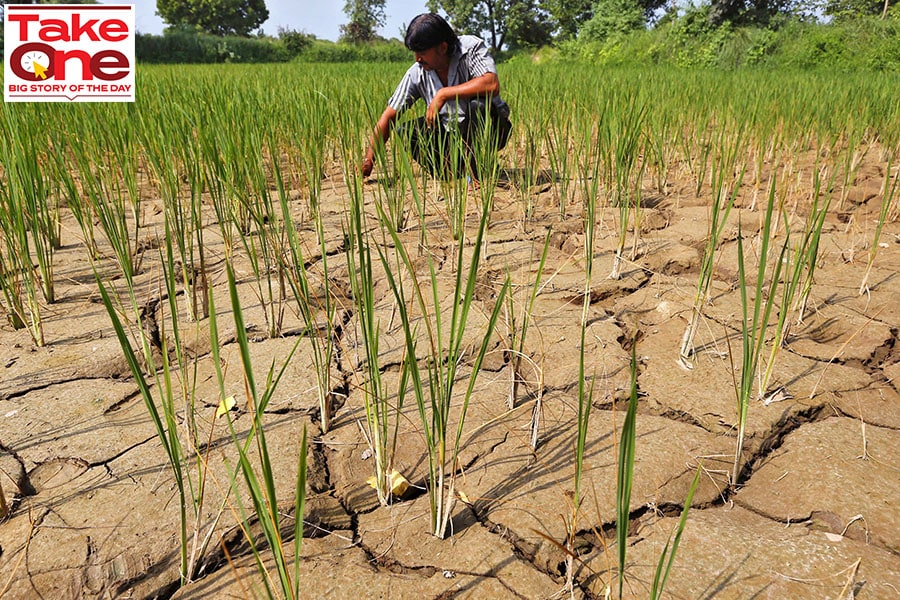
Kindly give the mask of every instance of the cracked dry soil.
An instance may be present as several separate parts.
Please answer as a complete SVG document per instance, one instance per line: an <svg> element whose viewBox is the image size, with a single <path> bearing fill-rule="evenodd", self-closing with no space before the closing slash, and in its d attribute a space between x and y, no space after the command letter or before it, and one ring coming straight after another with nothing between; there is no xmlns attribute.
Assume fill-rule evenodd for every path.
<svg viewBox="0 0 900 600"><path fill-rule="evenodd" d="M586 497L578 519L576 597L603 598L616 581L615 515L616 443L628 388L631 344L637 343L640 397L625 590L628 597L646 598L660 552L670 536L698 464L704 472L665 594L668 598L838 598L879 599L900 597L900 402L900 279L900 223L887 223L866 296L857 293L879 206L877 169L863 169L841 211L832 210L824 229L810 312L776 360L775 384L788 392L779 403L751 403L739 486L727 485L735 448L734 364L739 364L740 295L735 283L738 218L750 240L760 219L746 196L739 199L713 280L713 296L698 334L694 369L683 370L675 363L696 282L707 217L707 192L696 197L687 182L647 196L636 255L616 282L603 277L612 263L617 217L610 209L601 215L586 346L595 391L585 461ZM414 487L391 507L381 507L366 480L373 472L358 422L364 419L359 383L364 370L359 329L350 300L341 224L347 193L336 171L327 179L322 202L327 252L341 310L333 372L334 429L321 435L311 351L301 342L267 411L265 429L288 522L302 427L309 431L309 461L300 589L308 598L558 598L566 576L563 543L573 488L579 329L584 271L582 225L576 211L560 219L551 184L528 189L536 206L533 220L522 223L521 189L497 189L476 305L465 342L473 347L508 270L517 303L528 295L547 230L552 228L549 256L526 344L527 364L514 409L506 409L511 379L503 323L498 328L466 418L458 488L464 494L453 510L452 534L444 541L429 535L423 426L411 401L400 409L397 467ZM259 590L256 567L236 523L236 501L222 503L236 453L222 420L213 417L220 398L211 363L208 325L203 321L183 343L196 362L196 416L209 439L201 449L209 464L206 502L200 509L202 532L212 531L196 582L178 590L179 510L172 474L97 292L77 227L65 213L56 302L46 308L46 347L34 348L24 331L0 330L0 482L13 510L0 524L0 587L7 598L244 598ZM248 260L238 257L236 267L258 380L293 349L304 323L287 305L283 337L268 339ZM228 392L243 397L240 363L227 310L222 242L212 224L207 235L210 279L217 298ZM381 322L384 378L396 387L403 343L390 292L383 278L373 286ZM161 318L158 254L147 251L138 279L146 327ZM445 206L432 187L427 193L429 252L438 258L452 256ZM162 218L158 199L144 197L143 248L158 246ZM529 425L538 397L542 405L539 447L531 451ZM315 238L298 198L295 215L307 241ZM239 402L233 416L240 432L250 428L245 403ZM442 261L440 276L449 281L452 261ZM322 261L310 241L311 270ZM802 202L790 218L803 218ZM234 492L247 507L246 490Z"/></svg>

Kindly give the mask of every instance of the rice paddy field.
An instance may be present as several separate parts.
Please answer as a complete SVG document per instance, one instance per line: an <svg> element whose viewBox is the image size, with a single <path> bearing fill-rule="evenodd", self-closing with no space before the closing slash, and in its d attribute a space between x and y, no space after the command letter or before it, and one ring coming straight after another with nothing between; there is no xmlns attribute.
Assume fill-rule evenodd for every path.
<svg viewBox="0 0 900 600"><path fill-rule="evenodd" d="M482 167L478 186L461 177L434 180L413 163L399 138L379 149L375 173L363 179L358 168L371 130L406 65L146 66L139 69L135 104L4 104L0 111L0 592L3 598L477 598L880 599L900 597L900 278L900 82L896 75L595 69L585 64L500 64L502 94L512 108L513 137L495 157L486 138L473 145Z"/></svg>

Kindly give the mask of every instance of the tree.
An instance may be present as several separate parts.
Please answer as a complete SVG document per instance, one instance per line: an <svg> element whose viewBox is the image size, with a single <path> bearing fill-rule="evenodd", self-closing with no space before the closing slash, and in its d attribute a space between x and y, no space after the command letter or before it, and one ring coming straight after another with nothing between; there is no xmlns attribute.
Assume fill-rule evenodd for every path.
<svg viewBox="0 0 900 600"><path fill-rule="evenodd" d="M767 25L775 15L789 13L793 4L792 0L711 0L709 17L711 25L718 26L727 21L735 25Z"/></svg>
<svg viewBox="0 0 900 600"><path fill-rule="evenodd" d="M429 0L428 7L433 13L441 9L448 15L449 22L458 33L467 33L484 36L493 51L498 51L505 45L512 47L541 44L549 41L550 29L545 25L549 19L549 14L538 5L537 0ZM523 38L534 38L529 41Z"/></svg>
<svg viewBox="0 0 900 600"><path fill-rule="evenodd" d="M559 39L573 39L578 33L582 24L591 19L594 13L594 0L544 0L542 4L551 17L555 27L555 33Z"/></svg>
<svg viewBox="0 0 900 600"><path fill-rule="evenodd" d="M345 0L344 11L349 19L348 23L340 26L341 36L341 41L352 43L359 43L372 41L378 38L376 30L385 24L385 0Z"/></svg>
<svg viewBox="0 0 900 600"><path fill-rule="evenodd" d="M643 27L646 22L644 7L636 0L600 0L595 4L592 18L583 24L579 31L579 39L584 39L590 41L603 41L616 34L624 34Z"/></svg>
<svg viewBox="0 0 900 600"><path fill-rule="evenodd" d="M825 4L825 14L829 15L840 20L853 18L863 16L878 16L885 18L891 5L896 4L896 0L893 3L888 0L828 0Z"/></svg>
<svg viewBox="0 0 900 600"><path fill-rule="evenodd" d="M248 36L263 24L270 17L264 0L157 0L157 14L168 24L172 26L185 25L193 27L210 34L222 36L229 35Z"/></svg>

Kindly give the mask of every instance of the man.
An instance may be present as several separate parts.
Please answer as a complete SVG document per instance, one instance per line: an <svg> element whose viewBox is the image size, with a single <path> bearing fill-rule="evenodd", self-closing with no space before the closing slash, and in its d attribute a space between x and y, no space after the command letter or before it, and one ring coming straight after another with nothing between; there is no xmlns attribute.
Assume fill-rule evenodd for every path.
<svg viewBox="0 0 900 600"><path fill-rule="evenodd" d="M438 176L460 175L467 169L473 178L478 179L478 167L473 149L485 123L490 122L491 135L488 139L500 150L506 145L510 133L509 108L499 95L500 87L495 64L482 40L474 36L457 36L447 22L439 15L426 13L415 17L406 29L405 46L414 53L415 63L407 71L378 121L361 166L362 175L369 176L373 170L376 144L389 140L394 122L400 114L421 98L427 105L425 116L404 124L397 131L408 140L412 156L432 174ZM462 152L456 152L453 147L462 148Z"/></svg>

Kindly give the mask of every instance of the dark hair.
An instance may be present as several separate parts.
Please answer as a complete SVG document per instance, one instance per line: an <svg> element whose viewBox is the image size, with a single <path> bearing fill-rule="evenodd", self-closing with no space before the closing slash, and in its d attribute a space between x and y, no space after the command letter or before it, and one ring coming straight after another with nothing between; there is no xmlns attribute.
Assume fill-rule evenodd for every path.
<svg viewBox="0 0 900 600"><path fill-rule="evenodd" d="M405 38L405 44L408 49L414 52L419 52L436 47L443 42L448 42L448 51L452 56L460 47L460 42L457 36L445 19L435 13L424 13L415 17L408 26Z"/></svg>

